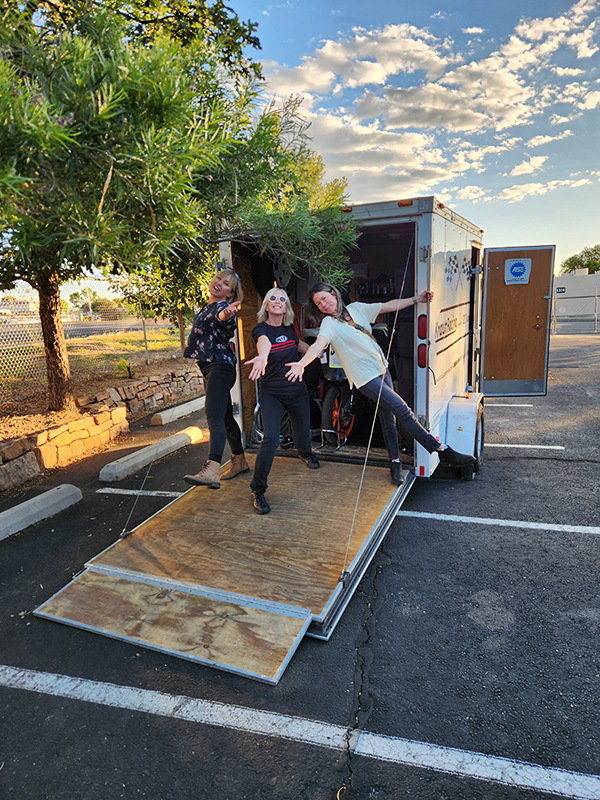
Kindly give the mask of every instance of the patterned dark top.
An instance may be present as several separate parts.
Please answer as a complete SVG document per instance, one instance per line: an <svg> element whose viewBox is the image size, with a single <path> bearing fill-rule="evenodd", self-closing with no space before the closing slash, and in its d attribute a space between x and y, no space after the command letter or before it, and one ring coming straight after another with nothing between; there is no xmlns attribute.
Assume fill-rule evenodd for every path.
<svg viewBox="0 0 600 800"><path fill-rule="evenodd" d="M193 324L184 353L184 357L203 362L212 362L236 365L236 355L229 342L235 332L237 324L237 317L235 313L230 320L222 321L218 319L218 314L230 304L226 301L219 301L207 305L196 315Z"/></svg>

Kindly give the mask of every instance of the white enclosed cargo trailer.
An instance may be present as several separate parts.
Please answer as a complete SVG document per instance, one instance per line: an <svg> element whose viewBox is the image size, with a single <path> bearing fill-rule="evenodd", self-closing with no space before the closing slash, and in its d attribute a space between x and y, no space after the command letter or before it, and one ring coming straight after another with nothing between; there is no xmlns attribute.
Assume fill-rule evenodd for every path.
<svg viewBox="0 0 600 800"><path fill-rule="evenodd" d="M415 444L403 486L391 486L385 457L353 464L343 448L331 450L320 474L307 471L298 459L276 457L269 493L273 514L256 518L251 508L247 475L225 482L218 493L194 487L86 564L86 570L34 612L39 616L275 685L305 634L328 640L416 478L428 478L438 466L438 457ZM431 197L357 205L351 212L363 226L358 249L352 252L353 279L349 287L350 300L382 301L432 290L435 299L387 318L395 327L390 360L398 390L428 430L460 452L482 456L484 394L545 394L554 246L482 250L482 230ZM251 246L222 247L221 259L241 274L248 289L236 341L239 367L251 353L251 331L262 296L282 275ZM253 407L254 389L240 371L233 394L241 428L245 428L244 395ZM298 305L305 301L311 278L290 275L288 291ZM474 477L470 467L462 477Z"/></svg>
<svg viewBox="0 0 600 800"><path fill-rule="evenodd" d="M545 394L547 370L554 253L554 246L482 249L483 230L431 196L398 201L380 202L354 206L351 213L362 225L359 247L350 255L355 276L350 287L350 298L376 302L429 290L435 294L432 303L421 304L398 315L390 361L399 394L410 404L421 423L434 435L460 452L475 454L478 469L483 441L484 394L496 396ZM416 443L413 470L416 477L430 477L440 460ZM394 324L394 315L388 315L388 326ZM473 477L468 468L462 477Z"/></svg>

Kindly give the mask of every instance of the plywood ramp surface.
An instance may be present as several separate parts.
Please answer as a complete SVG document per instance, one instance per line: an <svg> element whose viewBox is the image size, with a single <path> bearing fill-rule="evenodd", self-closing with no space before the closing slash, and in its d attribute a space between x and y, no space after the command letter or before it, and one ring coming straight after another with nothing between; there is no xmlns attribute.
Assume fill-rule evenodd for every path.
<svg viewBox="0 0 600 800"><path fill-rule="evenodd" d="M35 611L38 615L182 657L273 683L277 682L287 660L296 648L308 624L308 616L301 617L285 616L254 608L223 602L189 593L158 587L109 575L87 571Z"/></svg>
<svg viewBox="0 0 600 800"><path fill-rule="evenodd" d="M197 486L137 528L131 535L97 557L90 564L180 581L311 610L318 616L335 589L345 561L348 566L368 536L395 489L385 468L367 467L347 559L346 552L362 471L362 466L323 462L320 470L309 470L298 458L276 457L270 476L267 497L273 512L264 516L257 515L252 508L248 474L237 476L234 480L222 482L220 491Z"/></svg>

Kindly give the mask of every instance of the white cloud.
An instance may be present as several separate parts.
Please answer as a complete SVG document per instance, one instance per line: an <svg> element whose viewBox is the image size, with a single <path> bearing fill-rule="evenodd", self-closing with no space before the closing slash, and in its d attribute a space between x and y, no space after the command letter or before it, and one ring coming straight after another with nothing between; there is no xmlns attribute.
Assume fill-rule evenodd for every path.
<svg viewBox="0 0 600 800"><path fill-rule="evenodd" d="M487 193L480 187L471 185L467 185L461 189L456 192L455 195L458 199L473 201L483 199Z"/></svg>
<svg viewBox="0 0 600 800"><path fill-rule="evenodd" d="M560 76L575 76L579 75L584 74L584 70L580 69L572 68L550 67L551 71L556 74Z"/></svg>
<svg viewBox="0 0 600 800"><path fill-rule="evenodd" d="M600 0L581 0L558 16L519 21L511 35L497 45L489 39L485 56L467 61L451 40L438 38L428 30L404 23L371 30L356 27L351 34L323 42L297 66L264 65L270 89L282 97L298 93L305 97L303 112L311 124L312 146L325 157L329 177L347 176L353 197L363 200L441 190L440 186L487 171L495 176L532 174L543 168L547 156L524 156L523 148L533 148L575 135L568 129L554 136L529 134L523 142L522 125L532 126L539 118L554 125L563 125L600 106L600 92L595 84L580 79L585 70L555 65L566 49L574 51L571 56L588 59L598 51L593 38L600 26L592 16L600 5ZM506 188L506 199L521 198L526 193L551 191L552 182ZM489 198L483 188L474 186L472 182L456 191L456 197ZM485 30L476 26L462 29L465 34L481 36ZM510 168L506 163L506 153L521 150ZM440 11L434 16L437 21L445 15ZM487 46L481 38L477 47Z"/></svg>
<svg viewBox="0 0 600 800"><path fill-rule="evenodd" d="M525 143L525 146L531 148L540 146L548 143L552 141L560 140L574 135L572 131L567 129L561 133L555 136L543 135L539 135L534 137Z"/></svg>
<svg viewBox="0 0 600 800"><path fill-rule="evenodd" d="M529 196L546 194L561 187L575 188L592 183L589 179L585 178L577 181L569 180L554 180L547 183L534 183L514 185L503 190L495 197L486 198L486 200L505 200L511 203L520 201Z"/></svg>
<svg viewBox="0 0 600 800"><path fill-rule="evenodd" d="M515 176L527 174L531 174L541 168L548 157L546 156L537 156L535 157L531 157L529 161L525 161L514 167L510 174L511 176Z"/></svg>
<svg viewBox="0 0 600 800"><path fill-rule="evenodd" d="M588 92L584 98L577 105L578 108L587 110L597 108L600 104L600 91L596 91L594 92Z"/></svg>
<svg viewBox="0 0 600 800"><path fill-rule="evenodd" d="M340 39L336 41L328 40L316 51L314 56L304 57L302 65L292 68L283 67L269 72L268 78L270 89L283 96L293 93L327 93L335 82L346 88L353 88L369 85L384 85L387 79L400 73L412 74L416 71L424 71L429 79L433 80L441 75L449 64L461 57L441 54L439 40L427 31L407 24L399 24L369 31L359 28L354 29L354 36Z"/></svg>

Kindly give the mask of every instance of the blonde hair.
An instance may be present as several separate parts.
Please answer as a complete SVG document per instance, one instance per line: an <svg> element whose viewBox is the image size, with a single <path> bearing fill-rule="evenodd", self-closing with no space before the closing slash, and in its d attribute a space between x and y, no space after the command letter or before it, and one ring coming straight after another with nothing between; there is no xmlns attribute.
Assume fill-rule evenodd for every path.
<svg viewBox="0 0 600 800"><path fill-rule="evenodd" d="M287 292L283 289L276 287L268 291L264 298L261 306L257 314L257 319L259 323L266 321L268 316L267 305L274 291L275 292L280 292L285 295L286 301L285 309L282 321L282 324L287 326L291 325L294 319L294 314L290 300Z"/></svg>
<svg viewBox="0 0 600 800"><path fill-rule="evenodd" d="M222 269L213 276L213 279L218 278L228 278L230 282L233 292L232 302L241 302L243 298L242 282L240 277L233 269Z"/></svg>

